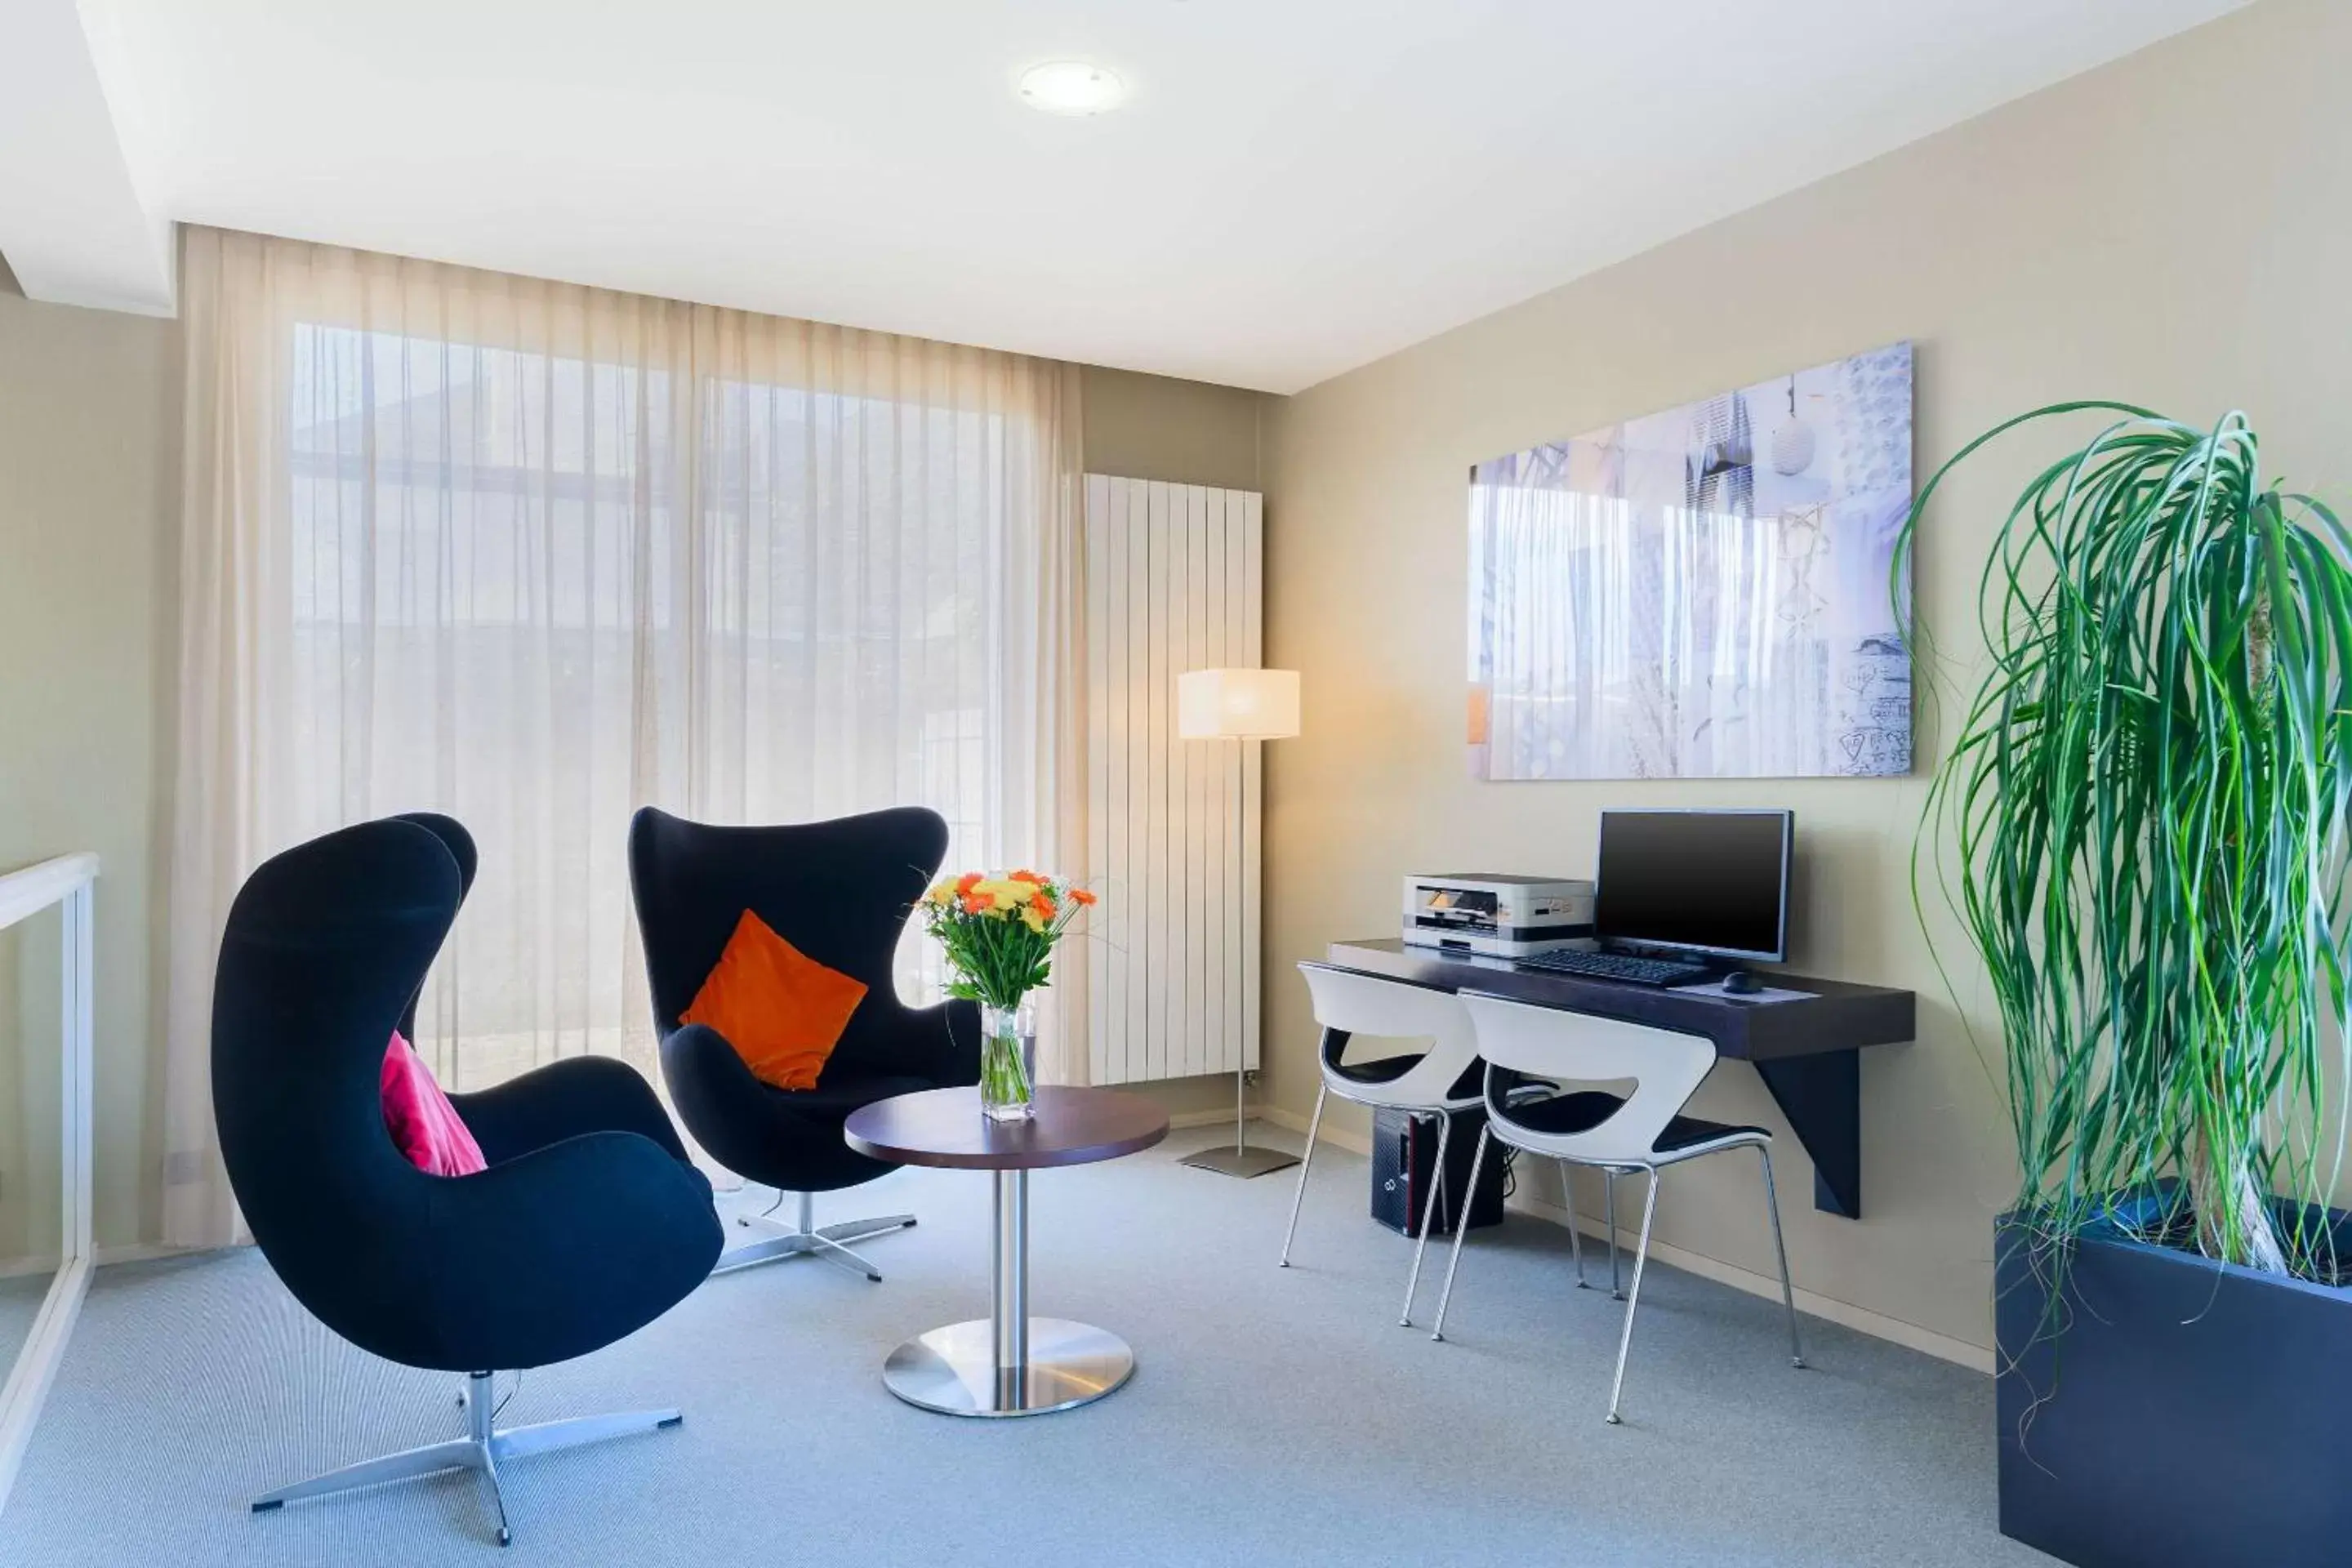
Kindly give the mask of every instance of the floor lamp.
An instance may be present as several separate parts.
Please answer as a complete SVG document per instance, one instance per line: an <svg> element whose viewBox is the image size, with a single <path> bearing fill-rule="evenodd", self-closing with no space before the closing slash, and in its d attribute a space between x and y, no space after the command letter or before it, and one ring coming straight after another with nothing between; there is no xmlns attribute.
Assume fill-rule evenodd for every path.
<svg viewBox="0 0 2352 1568"><path fill-rule="evenodd" d="M1297 671L1256 668L1208 668L1183 673L1178 682L1179 735L1186 741L1228 741L1237 747L1265 739L1295 737L1300 732L1299 676ZM1236 1142L1230 1150L1222 1146L1186 1157L1181 1163L1245 1179L1297 1164L1297 1158L1272 1149L1252 1149L1246 1144L1245 1123L1246 1061L1236 1069ZM1234 820L1242 838L1243 863L1246 867L1248 854L1244 768L1234 768ZM1258 954L1245 954L1245 962L1256 963Z"/></svg>

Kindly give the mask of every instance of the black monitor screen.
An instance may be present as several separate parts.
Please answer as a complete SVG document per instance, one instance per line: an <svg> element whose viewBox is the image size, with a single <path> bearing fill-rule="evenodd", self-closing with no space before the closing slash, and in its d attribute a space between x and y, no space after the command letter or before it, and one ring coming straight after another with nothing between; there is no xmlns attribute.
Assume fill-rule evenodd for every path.
<svg viewBox="0 0 2352 1568"><path fill-rule="evenodd" d="M1594 931L1604 941L1655 944L1777 961L1785 957L1785 880L1792 817L1787 811L1612 810L1601 814Z"/></svg>

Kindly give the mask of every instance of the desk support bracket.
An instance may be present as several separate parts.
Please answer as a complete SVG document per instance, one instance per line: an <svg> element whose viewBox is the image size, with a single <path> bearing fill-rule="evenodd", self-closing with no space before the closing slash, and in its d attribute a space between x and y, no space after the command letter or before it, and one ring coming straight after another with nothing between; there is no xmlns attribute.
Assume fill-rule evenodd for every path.
<svg viewBox="0 0 2352 1568"><path fill-rule="evenodd" d="M1822 1054L1755 1060L1754 1066L1815 1167L1814 1204L1817 1210L1853 1220L1861 1215L1860 1051L1840 1050Z"/></svg>

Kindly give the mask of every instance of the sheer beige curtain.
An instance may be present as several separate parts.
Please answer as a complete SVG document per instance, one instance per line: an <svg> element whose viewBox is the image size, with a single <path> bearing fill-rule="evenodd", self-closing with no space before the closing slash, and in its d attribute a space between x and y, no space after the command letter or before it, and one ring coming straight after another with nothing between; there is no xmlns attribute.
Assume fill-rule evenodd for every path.
<svg viewBox="0 0 2352 1568"><path fill-rule="evenodd" d="M646 802L712 821L803 821L905 802L932 805L950 821L952 866L1039 864L1084 877L1079 412L1076 368L1051 362L198 227L186 231L183 274L187 365L182 662L170 925L165 1205L168 1239L193 1246L232 1240L238 1226L213 1142L208 1068L211 970L229 900L257 861L315 833L397 810L442 809L467 824L483 851L479 879L425 992L416 1042L445 1083L468 1089L578 1051L619 1054L656 1073L623 851L628 814ZM1044 1019L1048 1073L1083 1073L1084 963L1073 943ZM937 984L921 943L908 943L900 984L912 996Z"/></svg>

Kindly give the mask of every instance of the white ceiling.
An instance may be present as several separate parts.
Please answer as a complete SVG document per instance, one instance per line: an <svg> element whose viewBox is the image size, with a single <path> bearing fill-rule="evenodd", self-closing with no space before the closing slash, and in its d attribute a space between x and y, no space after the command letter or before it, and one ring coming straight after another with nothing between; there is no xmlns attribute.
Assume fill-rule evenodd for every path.
<svg viewBox="0 0 2352 1568"><path fill-rule="evenodd" d="M120 304L167 218L229 226L1282 392L1296 390L2208 19L2244 0L79 0L87 58L59 63L17 47L1 73L0 247L37 296ZM1011 85L1022 67L1061 55L1108 64L1131 84L1129 106L1101 119L1055 119L1022 105ZM7 0L11 15L70 13L76 0ZM36 83L63 105L26 103Z"/></svg>

